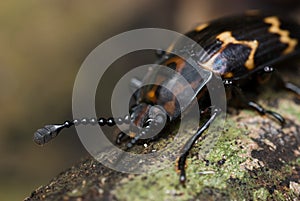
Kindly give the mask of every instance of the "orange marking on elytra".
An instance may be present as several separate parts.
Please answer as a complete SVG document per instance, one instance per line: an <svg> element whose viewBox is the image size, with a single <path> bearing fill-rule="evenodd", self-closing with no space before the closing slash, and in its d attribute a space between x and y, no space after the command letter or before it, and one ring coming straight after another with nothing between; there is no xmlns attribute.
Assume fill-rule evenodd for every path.
<svg viewBox="0 0 300 201"><path fill-rule="evenodd" d="M277 16L272 16L270 17L266 17L264 20L265 23L271 24L271 27L269 28L269 32L277 34L280 36L280 42L287 44L288 46L283 52L283 54L287 54L291 52L296 48L294 47L298 44L298 40L290 37L289 34L290 34L288 30L282 30L280 27L280 21Z"/></svg>
<svg viewBox="0 0 300 201"><path fill-rule="evenodd" d="M252 70L255 66L254 57L258 47L259 43L257 40L249 41L244 40L240 41L236 39L232 36L232 32L228 31L225 31L218 35L217 36L216 38L222 42L222 45L220 49L205 63L200 63L200 64L202 67L212 71L215 72L215 71L213 68L214 63L217 58L228 45L229 44L238 44L247 46L251 48L251 51L244 65L248 70ZM232 75L231 74L227 74L228 78ZM221 72L216 71L219 73Z"/></svg>
<svg viewBox="0 0 300 201"><path fill-rule="evenodd" d="M195 32L196 31L198 32L201 31L207 27L208 27L209 24L207 23L199 25L195 28Z"/></svg>
<svg viewBox="0 0 300 201"><path fill-rule="evenodd" d="M232 44L238 44L245 45L251 48L251 51L246 62L245 61L245 66L248 70L252 70L255 66L254 60L254 56L259 44L257 40L247 41L246 40L240 41L236 39L233 37L231 32L229 30L218 35L217 38L218 39L222 42L223 42L222 47L225 48L226 48L227 45L231 43Z"/></svg>
<svg viewBox="0 0 300 201"><path fill-rule="evenodd" d="M227 72L224 74L224 78L232 78L234 74L231 72Z"/></svg>

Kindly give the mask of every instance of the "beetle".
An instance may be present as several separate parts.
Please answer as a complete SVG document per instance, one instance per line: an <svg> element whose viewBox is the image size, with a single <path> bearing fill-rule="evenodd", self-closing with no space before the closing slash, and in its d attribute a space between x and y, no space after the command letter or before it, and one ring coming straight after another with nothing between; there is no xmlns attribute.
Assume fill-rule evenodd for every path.
<svg viewBox="0 0 300 201"><path fill-rule="evenodd" d="M249 13L240 15L220 18L198 26L193 30L185 35L197 43L205 50L206 54L197 54L198 67L209 71L212 75L210 82L217 76L220 76L225 87L227 99L229 103L237 99L241 106L247 108L255 110L261 115L268 115L274 118L283 126L286 120L279 113L265 109L254 101L250 100L246 97L246 93L250 85L250 90L268 82L270 76L275 70L271 65L275 64L299 53L300 27L297 23L272 15L265 15L258 13ZM138 142L145 135L151 130L155 129L167 122L167 124L176 121L180 116L182 112L174 94L159 85L165 83L172 82L171 78L166 77L158 72L150 71L147 79L157 80L156 84L138 89L135 94L135 101L129 114L123 117L113 118L96 118L66 121L62 124L57 124L47 125L43 128L37 130L34 135L34 141L41 145L46 143L58 135L63 128L68 128L71 126L81 124L97 124L101 126L113 126L117 124L126 124L137 127L139 130L129 129L130 136L121 131L116 140L117 145L129 137L129 141L126 146L128 150ZM201 112L209 115L208 116L192 137L186 142L176 163L176 167L179 173L179 181L184 184L186 180L185 165L187 157L194 144L222 111L212 105L209 100L208 89L192 67L182 58L167 51L159 54L159 59L158 63L174 70L183 76L197 93L198 104ZM287 89L300 96L300 88L289 82L284 82L278 75L276 84L283 89ZM185 86L177 89L178 93L184 93ZM172 44L170 48L175 48Z"/></svg>

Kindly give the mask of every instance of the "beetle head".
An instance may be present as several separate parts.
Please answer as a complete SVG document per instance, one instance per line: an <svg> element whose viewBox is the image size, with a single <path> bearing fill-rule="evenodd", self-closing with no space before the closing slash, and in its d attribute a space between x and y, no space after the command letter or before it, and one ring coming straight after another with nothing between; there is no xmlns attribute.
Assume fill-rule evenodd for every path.
<svg viewBox="0 0 300 201"><path fill-rule="evenodd" d="M161 106L157 105L154 106L149 104L143 103L142 103L132 108L131 115L130 135L132 137L136 137L137 135L141 135L142 131L144 131L143 135L138 138L145 139L153 137L161 131L164 127L167 120L167 116L166 112Z"/></svg>

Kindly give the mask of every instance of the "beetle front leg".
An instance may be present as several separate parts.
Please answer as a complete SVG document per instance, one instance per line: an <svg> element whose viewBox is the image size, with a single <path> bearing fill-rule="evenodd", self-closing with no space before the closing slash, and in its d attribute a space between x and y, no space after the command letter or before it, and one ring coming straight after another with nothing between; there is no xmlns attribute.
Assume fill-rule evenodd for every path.
<svg viewBox="0 0 300 201"><path fill-rule="evenodd" d="M186 160L190 150L191 150L196 141L201 137L204 131L208 129L210 125L216 118L221 111L220 109L214 109L214 110L211 116L197 131L191 138L187 141L182 150L182 152L177 161L176 168L178 171L180 175L179 180L181 184L184 184L186 180L185 165L186 167Z"/></svg>

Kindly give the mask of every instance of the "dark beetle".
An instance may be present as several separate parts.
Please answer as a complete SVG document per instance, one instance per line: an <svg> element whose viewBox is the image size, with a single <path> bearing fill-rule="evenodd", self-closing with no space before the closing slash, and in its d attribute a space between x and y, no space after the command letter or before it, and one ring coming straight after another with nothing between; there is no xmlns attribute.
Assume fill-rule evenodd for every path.
<svg viewBox="0 0 300 201"><path fill-rule="evenodd" d="M209 23L200 25L185 35L195 41L205 50L206 54L196 54L197 58L192 58L199 63L199 68L203 68L212 72L212 79L217 75L221 77L226 90L227 99L238 99L242 106L256 110L260 115L264 115L268 114L276 119L283 125L285 121L281 115L272 111L266 110L256 103L247 99L243 93L249 86L256 87L268 81L269 75L275 70L270 66L295 54L299 53L300 26L297 24L288 20L284 20L276 16L267 16L256 13L228 17L215 20ZM120 133L117 139L118 144L122 142L125 137L131 138L127 145L127 150L131 147L152 129L156 129L167 121L167 123L173 122L180 117L182 112L176 100L176 96L160 86L163 83L170 82L171 79L161 74L150 72L149 79L156 80L157 84L141 88L137 90L135 103L132 107L130 113L123 118L112 118L86 119L67 121L62 124L52 125L48 125L43 128L38 130L34 135L34 141L38 144L45 144L56 136L63 128L67 128L73 125L90 123L102 126L106 125L111 126L124 123L138 127L140 130L130 130L128 135ZM202 113L209 113L208 117L193 136L187 141L177 162L177 169L180 174L180 182L182 183L186 181L185 170L185 164L187 156L194 143L210 125L221 111L210 103L207 87L200 84L203 82L193 68L184 60L180 57L167 52L163 52L158 63L169 67L181 74L189 83L192 88L197 92L197 100ZM292 91L300 96L300 88L290 83L283 82L279 77L277 81L278 86ZM178 93L183 93L185 90L185 85L177 89ZM169 48L176 48L176 44ZM161 107L153 107L153 105L158 105Z"/></svg>

